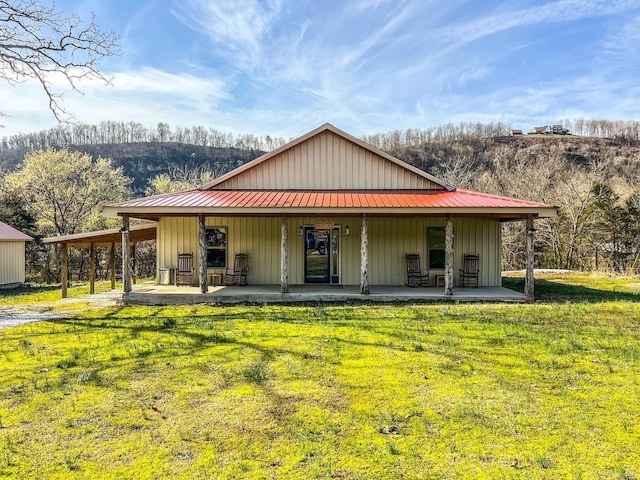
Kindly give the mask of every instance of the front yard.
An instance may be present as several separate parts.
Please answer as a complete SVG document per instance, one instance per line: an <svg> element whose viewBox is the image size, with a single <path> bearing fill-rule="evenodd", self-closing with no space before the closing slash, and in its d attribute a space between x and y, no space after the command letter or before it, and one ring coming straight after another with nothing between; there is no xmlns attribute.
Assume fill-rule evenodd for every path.
<svg viewBox="0 0 640 480"><path fill-rule="evenodd" d="M565 303L563 298L536 305L427 305L110 308L0 331L0 476L24 478L635 478L640 478L640 302L632 287L580 281L578 277L564 277L563 286L606 292L601 302Z"/></svg>

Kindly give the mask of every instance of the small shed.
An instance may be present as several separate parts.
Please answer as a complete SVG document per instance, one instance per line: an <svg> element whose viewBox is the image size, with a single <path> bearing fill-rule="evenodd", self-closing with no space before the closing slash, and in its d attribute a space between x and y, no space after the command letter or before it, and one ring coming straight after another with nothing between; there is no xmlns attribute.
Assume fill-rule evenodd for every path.
<svg viewBox="0 0 640 480"><path fill-rule="evenodd" d="M6 224L0 221L0 288L7 288L16 286L25 282L25 242L34 240L33 238Z"/></svg>

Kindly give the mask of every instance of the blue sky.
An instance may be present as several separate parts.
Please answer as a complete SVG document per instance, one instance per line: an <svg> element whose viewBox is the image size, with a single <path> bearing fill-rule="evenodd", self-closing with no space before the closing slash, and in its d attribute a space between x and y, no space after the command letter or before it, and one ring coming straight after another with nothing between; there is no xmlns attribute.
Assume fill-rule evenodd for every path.
<svg viewBox="0 0 640 480"><path fill-rule="evenodd" d="M174 127L200 125L225 131L295 137L328 121L356 136L405 128L424 128L450 122L500 121L528 130L532 125L554 123L566 118L638 119L640 108L640 2L634 0L479 1L475 0L343 0L257 0L131 0L87 1L57 0L57 9L87 18L94 12L100 27L120 33L123 54L102 63L102 70L113 77L113 86L90 83L79 85L84 95L65 92L65 105L82 123L97 123L102 120L135 121L151 127L164 120ZM43 95L33 83L14 86L0 85L0 96L5 126L0 136L56 126Z"/></svg>

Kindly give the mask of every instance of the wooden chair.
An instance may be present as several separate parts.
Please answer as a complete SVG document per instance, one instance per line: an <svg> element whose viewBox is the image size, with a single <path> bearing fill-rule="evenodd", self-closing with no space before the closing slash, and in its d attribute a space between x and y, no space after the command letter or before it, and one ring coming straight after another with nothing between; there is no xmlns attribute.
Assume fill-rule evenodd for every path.
<svg viewBox="0 0 640 480"><path fill-rule="evenodd" d="M419 254L406 254L405 256L407 272L407 281L406 285L410 287L429 287L429 274L428 270L423 271L420 267L420 259Z"/></svg>
<svg viewBox="0 0 640 480"><path fill-rule="evenodd" d="M234 269L226 268L225 281L225 285L230 286L247 286L248 260L248 254L241 253L235 255L234 265Z"/></svg>
<svg viewBox="0 0 640 480"><path fill-rule="evenodd" d="M193 258L193 253L182 253L178 255L178 267L176 273L176 286L185 285L192 286L194 277Z"/></svg>
<svg viewBox="0 0 640 480"><path fill-rule="evenodd" d="M479 255L470 255L464 254L463 267L460 271L460 283L462 287L472 286L477 288L479 283Z"/></svg>

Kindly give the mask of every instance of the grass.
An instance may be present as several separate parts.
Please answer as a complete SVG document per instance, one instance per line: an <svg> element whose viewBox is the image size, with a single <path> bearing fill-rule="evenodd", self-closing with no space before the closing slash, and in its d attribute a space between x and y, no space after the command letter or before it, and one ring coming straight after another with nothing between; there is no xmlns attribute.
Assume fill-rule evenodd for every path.
<svg viewBox="0 0 640 480"><path fill-rule="evenodd" d="M60 305L61 294L60 285L52 284L54 285L30 285L13 289L0 290L0 307L7 306L34 306L41 310L43 309L52 310L69 310L69 304ZM68 288L68 298L74 299L80 297L89 295L89 283L75 283ZM107 281L95 282L95 293L110 292L110 282ZM87 304L78 303L75 308L85 308Z"/></svg>
<svg viewBox="0 0 640 480"><path fill-rule="evenodd" d="M68 299L61 302L61 288L59 284L45 285L34 284L12 289L0 289L0 307L20 307L28 310L47 311L69 311L84 310L91 306L89 302L81 301L82 297L88 296L90 291L90 287L88 282L75 282L67 289ZM105 293L111 291L111 285L110 281L95 281L95 293ZM138 283L155 283L152 279L138 279ZM116 288L122 289L121 283L117 283Z"/></svg>
<svg viewBox="0 0 640 480"><path fill-rule="evenodd" d="M570 272L568 273L546 273L536 275L535 286L535 296L538 301L547 302L565 302L588 301L592 302L624 300L633 301L640 301L640 277L625 277L600 273L582 273ZM503 286L520 292L524 292L524 281L523 274L519 272L511 272L503 278Z"/></svg>
<svg viewBox="0 0 640 480"><path fill-rule="evenodd" d="M550 290L556 282L574 288L609 292L611 298L567 303L561 290L560 299L533 305L502 305L250 306L136 307L95 310L77 316L0 331L0 477L35 478L425 478L640 478L640 381L640 306L631 281L566 276L548 280Z"/></svg>

